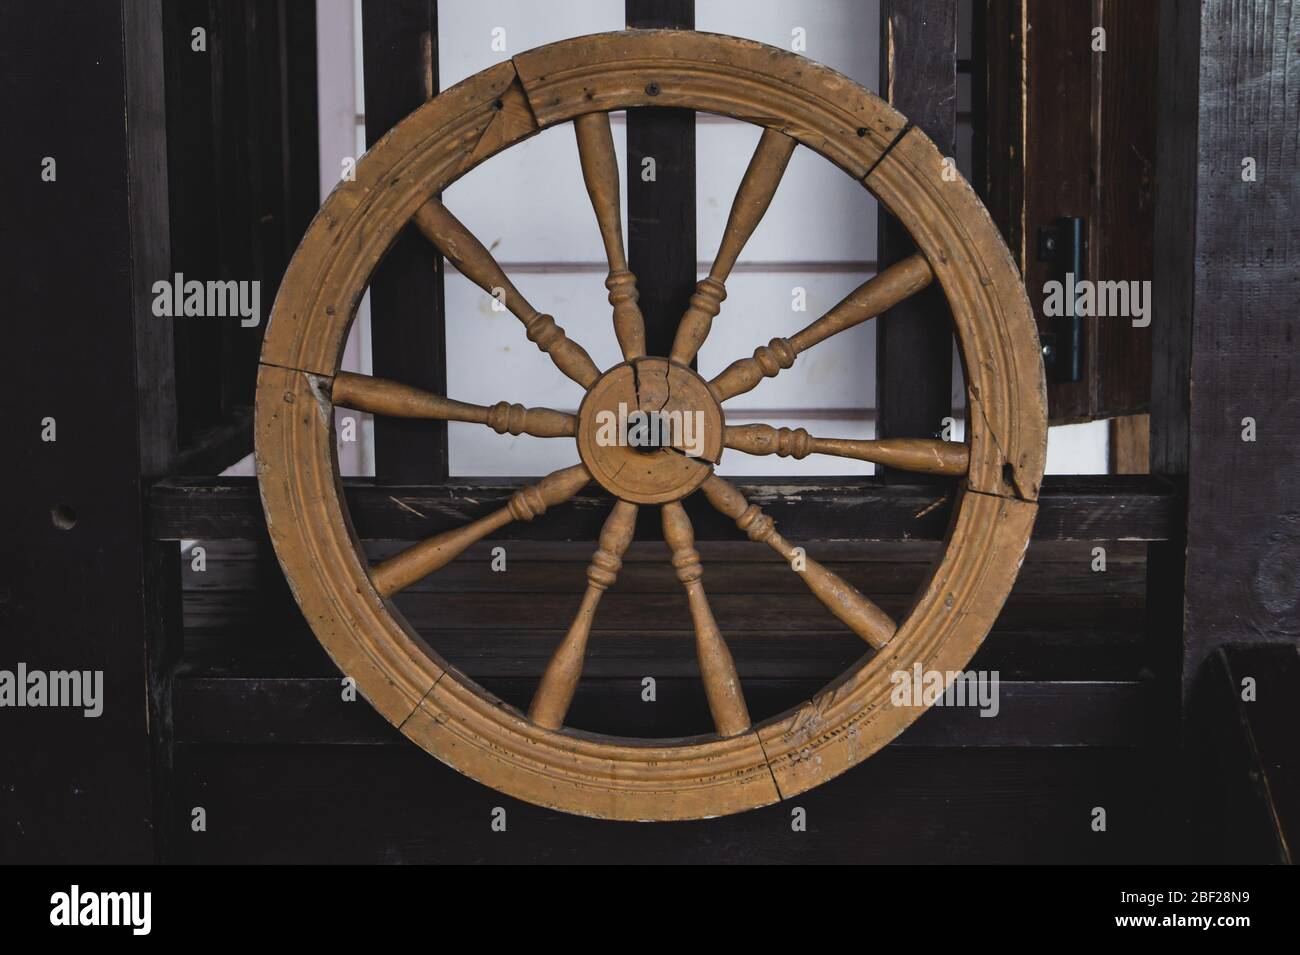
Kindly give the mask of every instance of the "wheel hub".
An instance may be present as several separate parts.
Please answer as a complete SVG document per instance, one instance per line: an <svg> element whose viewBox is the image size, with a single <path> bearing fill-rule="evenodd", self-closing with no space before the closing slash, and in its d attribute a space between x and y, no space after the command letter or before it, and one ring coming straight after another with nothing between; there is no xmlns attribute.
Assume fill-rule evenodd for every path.
<svg viewBox="0 0 1300 955"><path fill-rule="evenodd" d="M660 358L642 358L612 368L593 384L580 406L576 430L578 447L582 460L596 480L615 497L634 503L653 504L679 500L699 487L721 455L723 439L723 414L704 379L688 367Z"/></svg>

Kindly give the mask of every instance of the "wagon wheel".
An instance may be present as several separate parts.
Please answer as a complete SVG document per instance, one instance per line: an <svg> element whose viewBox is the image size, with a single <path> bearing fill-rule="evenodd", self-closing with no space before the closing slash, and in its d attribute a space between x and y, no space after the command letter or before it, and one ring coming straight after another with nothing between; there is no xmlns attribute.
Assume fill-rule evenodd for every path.
<svg viewBox="0 0 1300 955"><path fill-rule="evenodd" d="M827 68L759 43L693 32L627 31L568 40L522 54L448 90L407 118L372 149L323 205L286 273L265 338L258 379L256 438L259 483L271 538L297 600L319 640L377 710L420 746L467 775L519 798L577 813L621 819L681 819L726 814L777 801L828 780L878 750L923 712L890 703L892 672L962 669L988 631L1017 573L1032 526L1045 453L1045 396L1037 338L1019 276L991 221L965 181L948 181L935 146L879 98ZM800 574L809 589L874 651L806 703L754 726L732 658L710 611L691 523L680 501L697 490L750 537L789 561L795 550L764 513L712 469L725 447L754 454L843 456L950 478L955 507L945 549L905 618L894 621L852 586L809 558ZM616 498L596 545L576 618L551 659L527 714L503 704L445 663L408 625L389 598L510 521L536 519L593 481ZM465 276L503 297L530 339L586 391L577 416L508 404L474 406L338 368L346 334L374 266L407 222L413 222ZM726 295L725 280L800 144L857 178L911 232L919 253L879 273L806 328L766 344L707 381L689 367ZM948 300L967 374L969 412L966 444L919 439L847 441L762 425L726 427L722 403L791 366L798 356L938 280ZM668 358L647 356L635 282L625 260L609 111L644 106L683 107L745 119L765 128L736 197L717 258L693 295ZM516 492L505 507L370 567L351 528L339 484L332 422L334 405L380 414L482 423L500 432L576 439L579 462ZM541 130L568 121L575 129L584 177L608 256L613 328L626 361L602 372L579 344L523 297L484 248L435 196L480 161ZM699 665L717 733L681 740L629 740L580 732L564 726L601 593L614 582L640 506L662 510L663 532L695 626ZM620 401L629 408L699 413L703 421L704 454L687 455L681 447L635 448L596 434Z"/></svg>

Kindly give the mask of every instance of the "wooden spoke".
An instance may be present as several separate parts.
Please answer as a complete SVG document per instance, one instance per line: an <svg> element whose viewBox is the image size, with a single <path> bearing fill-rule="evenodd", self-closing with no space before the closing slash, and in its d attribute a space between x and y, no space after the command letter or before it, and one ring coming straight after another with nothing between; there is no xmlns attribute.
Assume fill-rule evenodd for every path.
<svg viewBox="0 0 1300 955"><path fill-rule="evenodd" d="M585 183L594 208L604 244L609 265L609 273L606 281L616 334L625 359L630 360L644 356L646 352L644 319L639 308L635 275L629 270L623 242L620 203L620 177L608 115L605 111L580 115L573 121Z"/></svg>
<svg viewBox="0 0 1300 955"><path fill-rule="evenodd" d="M679 325L671 352L672 360L690 365L704 341L726 295L725 283L743 248L766 211L797 143L794 139L775 129L765 129L736 194L718 252L708 276L699 282Z"/></svg>
<svg viewBox="0 0 1300 955"><path fill-rule="evenodd" d="M419 208L413 217L416 224L444 255L460 272L489 293L498 296L504 295L504 304L525 326L528 338L549 355L560 371L586 389L599 377L599 370L583 347L568 338L552 317L538 312L515 288L490 253L438 199L433 198Z"/></svg>
<svg viewBox="0 0 1300 955"><path fill-rule="evenodd" d="M792 365L797 355L836 334L877 316L927 286L933 280L933 273L923 256L917 254L891 266L858 287L828 312L790 338L774 338L768 345L757 348L752 357L735 361L709 383L715 397L720 402L751 390L766 377L772 377Z"/></svg>
<svg viewBox="0 0 1300 955"><path fill-rule="evenodd" d="M374 587L383 596L388 597L448 564L470 546L511 521L533 519L551 507L570 499L592 479L584 465L579 464L550 473L536 484L522 488L513 494L507 506L466 526L445 532L422 542L382 562L373 568L371 576Z"/></svg>
<svg viewBox="0 0 1300 955"><path fill-rule="evenodd" d="M679 579L685 587L696 636L698 660L709 706L719 735L729 737L747 731L751 723L733 660L711 612L701 581L703 570L699 555L694 546L694 532L688 516L679 501L662 505L662 519L665 539L672 553L672 563Z"/></svg>
<svg viewBox="0 0 1300 955"><path fill-rule="evenodd" d="M457 401L397 382L381 378L340 371L333 380L330 396L336 406L393 417L446 420L485 424L502 434L527 434L538 437L570 437L575 435L575 420L573 415L546 408L531 408L502 401L488 407Z"/></svg>
<svg viewBox="0 0 1300 955"><path fill-rule="evenodd" d="M756 455L773 454L801 459L812 452L851 458L912 472L953 476L968 473L969 452L965 443L934 439L906 438L859 440L820 438L812 436L804 429L777 428L763 423L738 426L726 426L724 433L724 443L726 447Z"/></svg>
<svg viewBox="0 0 1300 955"><path fill-rule="evenodd" d="M596 609L602 593L615 582L624 554L632 541L638 507L631 502L618 501L601 530L597 549L587 570L588 584L576 616L568 632L552 656L529 709L529 718L539 725L551 729L561 728L581 674L589 635Z"/></svg>
<svg viewBox="0 0 1300 955"><path fill-rule="evenodd" d="M893 620L868 598L840 577L805 555L776 532L773 520L749 502L735 486L715 475L710 475L701 488L714 508L732 519L752 540L766 543L798 572L808 587L834 615L873 647L880 648L888 643L897 630Z"/></svg>

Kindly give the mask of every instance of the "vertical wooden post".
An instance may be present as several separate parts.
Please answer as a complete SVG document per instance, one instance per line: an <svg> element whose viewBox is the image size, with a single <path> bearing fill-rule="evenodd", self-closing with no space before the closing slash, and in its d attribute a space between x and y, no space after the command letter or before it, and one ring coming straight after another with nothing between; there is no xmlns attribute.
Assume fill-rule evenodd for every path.
<svg viewBox="0 0 1300 955"><path fill-rule="evenodd" d="M29 148L5 150L2 176L14 187L2 239L14 320L9 323L6 419L12 426L0 518L6 544L0 551L0 670L77 671L83 687L102 686L95 705L6 707L0 771L0 862L148 862L156 859L156 838L165 825L170 728L168 675L179 624L179 571L175 544L148 540L143 503L148 484L170 468L176 452L173 321L152 314L153 282L170 278L161 8L159 0L89 4L52 0L42 4L10 4L0 9L0 90Z"/></svg>
<svg viewBox="0 0 1300 955"><path fill-rule="evenodd" d="M879 437L939 437L943 419L951 414L953 343L951 320L941 291L936 285L893 308L877 321L877 433ZM955 156L956 98L956 3L952 0L881 0L881 95L931 138L944 156ZM903 226L882 212L879 228L878 253L879 269L884 269L916 251ZM878 468L884 479L910 483L926 480L923 476Z"/></svg>
<svg viewBox="0 0 1300 955"><path fill-rule="evenodd" d="M371 333L374 374L440 394L446 393L446 347L442 257L421 234L410 226L397 239L370 284ZM362 7L363 70L367 145L371 145L394 125L433 96L438 90L437 0L364 0ZM444 480L448 474L447 423L382 417L374 420L376 477L384 481L430 483Z"/></svg>
<svg viewBox="0 0 1300 955"><path fill-rule="evenodd" d="M1300 643L1300 508L1296 502L1294 476L1300 469L1300 403L1294 388L1300 377L1300 352L1295 343L1295 277L1300 268L1300 156L1294 131L1300 124L1300 61L1291 52L1300 36L1300 2L1281 0L1265 8L1218 0L1193 5L1165 0L1160 11L1159 81L1161 102L1158 136L1151 443L1152 472L1186 480L1188 513L1183 599L1168 602L1165 636L1181 655L1181 694L1186 707L1209 655L1220 646L1248 642Z"/></svg>
<svg viewBox="0 0 1300 955"><path fill-rule="evenodd" d="M695 144L695 115L693 110L644 108L627 110L628 257L630 270L637 276L640 305L646 324L647 355L668 356L679 320L686 309L697 280ZM694 28L694 0L625 0L626 23L629 28ZM654 181L644 179L643 161L654 160Z"/></svg>

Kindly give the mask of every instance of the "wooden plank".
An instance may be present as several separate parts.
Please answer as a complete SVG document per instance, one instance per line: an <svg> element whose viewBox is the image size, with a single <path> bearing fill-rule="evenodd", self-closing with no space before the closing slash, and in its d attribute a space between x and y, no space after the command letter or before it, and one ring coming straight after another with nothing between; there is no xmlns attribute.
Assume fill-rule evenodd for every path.
<svg viewBox="0 0 1300 955"><path fill-rule="evenodd" d="M1109 423L1109 472L1116 474L1149 474L1150 449L1149 444L1150 415L1127 415L1111 419Z"/></svg>
<svg viewBox="0 0 1300 955"><path fill-rule="evenodd" d="M1162 137L1159 148L1156 275L1156 333L1164 351L1156 367L1156 392L1169 388L1152 409L1152 470L1188 475L1188 500L1182 687L1185 702L1207 657L1221 645L1260 641L1294 645L1300 622L1296 569L1300 564L1293 476L1300 467L1300 403L1293 394L1300 375L1300 350L1295 347L1296 275L1300 269L1300 144L1291 132L1300 127L1300 59L1292 54L1300 35L1300 3L1280 2L1265 8L1213 0L1196 9L1170 2L1161 8ZM1255 182L1242 177L1247 156L1256 162ZM1247 417L1255 423L1254 440L1246 440Z"/></svg>
<svg viewBox="0 0 1300 955"><path fill-rule="evenodd" d="M370 302L373 373L438 394L446 393L446 352L443 258L419 231L410 226L402 232L375 273L370 284ZM437 0L364 0L362 7L362 42L367 146L372 145L395 124L435 95L438 89ZM374 422L376 475L380 480L398 482L443 480L448 474L447 423L377 416Z"/></svg>
<svg viewBox="0 0 1300 955"><path fill-rule="evenodd" d="M629 268L637 278L640 307L646 324L647 355L668 356L679 323L696 283L696 159L695 112L683 109L635 108L627 111L627 166L628 250ZM694 0L625 0L625 15L628 28L689 29L694 28ZM653 181L643 177L643 162L649 158L654 160L655 174Z"/></svg>
<svg viewBox="0 0 1300 955"><path fill-rule="evenodd" d="M1043 283L1058 277L1038 253L1039 230L1068 215L1085 219L1087 279L1144 282L1152 277L1154 246L1157 6L1151 2L1108 3L1101 0L1015 0L984 4L983 29L979 31L984 63L975 109L982 129L976 140L976 185L1021 269L1042 332L1053 331L1043 311ZM1150 395L1151 327L1134 327L1128 317L1087 317L1083 322L1082 379L1071 383L1048 380L1050 416L1053 422L1083 421L1146 410ZM1093 51L1095 25L1106 29L1106 51Z"/></svg>
<svg viewBox="0 0 1300 955"><path fill-rule="evenodd" d="M187 676L176 681L177 738L185 742L231 745L286 744L410 745L364 701L343 701L339 676L285 679ZM892 745L899 747L1130 747L1148 745L1148 705L1140 682L1004 682L999 683L999 709L996 718L984 718L972 707L935 707ZM660 677L656 679L657 699L654 705L640 705L641 678L583 680L569 712L572 725L635 737L674 738L707 731L713 724L697 677ZM754 679L743 676L746 700L754 714L773 713L808 698L825 684L821 680ZM537 684L537 679L496 679L489 683L493 693L525 711Z"/></svg>
<svg viewBox="0 0 1300 955"><path fill-rule="evenodd" d="M319 204L314 2L182 0L164 5L164 53L170 176L172 271L196 279L260 281L261 321L257 327L242 327L238 322L194 319L175 323L179 441L188 462L216 473L252 451L251 409L257 360L265 322L287 264ZM194 28L205 29L205 50L192 49Z"/></svg>
<svg viewBox="0 0 1300 955"><path fill-rule="evenodd" d="M412 746L290 747L183 746L179 777L182 796L227 822L221 838L190 832L184 819L177 819L178 863L265 862L439 863L464 862L681 863L785 862L894 863L1131 862L1178 861L1194 853L1179 813L1169 811L1179 798L1168 757L1145 750L1012 749L938 750L892 747L832 782L780 804L724 818L678 825L638 826L572 816L521 803L463 777ZM1086 824L1093 804L1108 807L1109 831L1101 837ZM505 834L491 830L493 807L503 807L509 824ZM792 831L792 812L797 807L806 811L807 831Z"/></svg>
<svg viewBox="0 0 1300 955"><path fill-rule="evenodd" d="M944 421L953 411L952 388L953 337L951 317L941 290L936 285L889 310L876 321L877 393L877 435L881 437L940 437ZM957 5L955 0L881 0L881 93L891 104L932 139L944 157L955 157L956 101L956 37ZM914 253L916 247L900 223L882 212L879 223L878 258L882 269ZM917 476L879 467L877 473L889 483L917 483Z"/></svg>
<svg viewBox="0 0 1300 955"><path fill-rule="evenodd" d="M1300 722L1300 654L1294 646L1226 646L1215 651L1205 665L1197 691L1203 704L1197 718L1197 745L1206 793L1203 825L1205 842L1216 855L1215 861L1227 864L1294 864L1300 837L1300 740L1295 731Z"/></svg>
<svg viewBox="0 0 1300 955"><path fill-rule="evenodd" d="M14 188L5 221L19 225L0 234L14 314L32 317L8 325L12 364L6 408L16 426L9 448L7 492L0 515L7 542L2 550L4 669L99 671L101 713L87 719L84 706L5 708L6 756L0 763L0 860L9 863L149 862L155 858L155 818L165 818L168 726L166 667L179 618L179 577L174 547L153 542L144 533L143 495L149 479L167 471L176 450L171 323L153 316L151 283L168 275L168 211L161 13L159 2L78 3L53 1L0 8L0 91L32 147L5 152L3 172ZM55 181L40 178L45 155L57 162ZM57 441L42 441L45 418L54 418Z"/></svg>
<svg viewBox="0 0 1300 955"><path fill-rule="evenodd" d="M791 540L939 540L947 530L951 502L942 489L885 485L869 480L792 479L775 484L758 481L735 481L738 487L772 516ZM1179 524L1181 503L1169 481L1141 476L1046 477L1042 487L1034 537L1046 540L1166 540ZM413 540L460 525L502 506L524 481L458 479L443 486L379 486L365 479L344 479L343 485L353 525L363 539ZM264 539L264 518L254 479L246 478L169 480L157 483L150 493L151 530L157 539ZM493 539L594 540L610 504L606 496L588 490L535 522L507 525ZM735 527L694 496L686 503L700 540L735 540ZM639 539L658 539L658 530L648 525Z"/></svg>
<svg viewBox="0 0 1300 955"><path fill-rule="evenodd" d="M1105 28L1106 46L1104 53L1093 53L1092 194L1089 216L1089 277L1101 281L1147 282L1153 279L1155 241L1155 151L1158 121L1156 72L1159 31L1159 4L1153 0L1138 2L1093 1L1093 22ZM1089 417L1098 418L1134 414L1148 409L1151 395L1152 327L1135 327L1129 317L1098 318L1092 322L1096 366ZM1146 451L1140 453L1145 468Z"/></svg>

